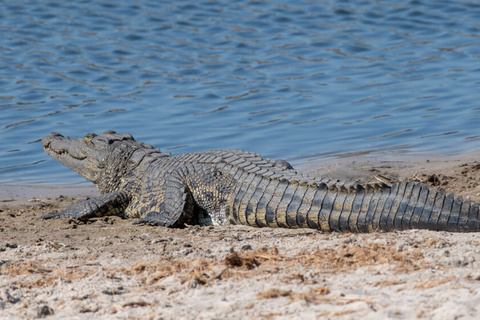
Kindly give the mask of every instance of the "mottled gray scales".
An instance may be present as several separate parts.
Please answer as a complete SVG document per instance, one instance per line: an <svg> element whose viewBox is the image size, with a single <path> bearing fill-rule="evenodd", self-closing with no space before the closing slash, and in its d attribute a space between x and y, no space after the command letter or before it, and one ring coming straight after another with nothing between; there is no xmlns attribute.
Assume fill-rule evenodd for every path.
<svg viewBox="0 0 480 320"><path fill-rule="evenodd" d="M375 212L378 205L378 203L382 195L382 193L379 186L379 188L373 190L372 193L372 198L369 205L366 213L364 217L364 219L359 222L359 230L363 230L363 232L371 232L377 230L375 229L374 228L373 223L375 216Z"/></svg>
<svg viewBox="0 0 480 320"><path fill-rule="evenodd" d="M403 181L399 184L398 188L398 192L393 200L392 205L388 214L387 221L387 229L388 231L395 230L395 225L394 225L396 213L397 213L405 194L408 182Z"/></svg>
<svg viewBox="0 0 480 320"><path fill-rule="evenodd" d="M436 196L434 205L432 209L428 223L427 229L438 230L437 228L437 224L445 201L445 196L446 192L444 190L440 190L437 194Z"/></svg>
<svg viewBox="0 0 480 320"><path fill-rule="evenodd" d="M318 189L310 185L308 185L304 194L301 200L301 204L298 210L298 213L296 219L299 227L302 228L307 228L309 227L308 222L308 212L309 212L311 208L313 203L313 199L317 190Z"/></svg>
<svg viewBox="0 0 480 320"><path fill-rule="evenodd" d="M350 216L352 212L353 204L356 198L356 190L353 188L348 188L347 191L346 197L343 204L342 210L339 216L338 221L338 225L335 225L334 228L332 226L332 230L343 232L349 232L349 222Z"/></svg>
<svg viewBox="0 0 480 320"><path fill-rule="evenodd" d="M448 222L449 218L452 213L453 206L454 200L454 194L452 193L450 194L449 194L445 197L444 204L437 222L437 228L441 230L448 230Z"/></svg>
<svg viewBox="0 0 480 320"><path fill-rule="evenodd" d="M276 188L277 188L280 182L279 180L266 179L268 180L268 184L264 192L258 202L256 212L256 225L260 227L268 227L267 220L266 215L267 217L267 207L274 196Z"/></svg>
<svg viewBox="0 0 480 320"><path fill-rule="evenodd" d="M477 230L480 229L478 226L480 222L479 219L478 214L479 216L479 205L476 203L471 206L468 218L467 226L467 230L470 230L475 228L475 226Z"/></svg>
<svg viewBox="0 0 480 320"><path fill-rule="evenodd" d="M248 225L253 226L257 226L257 217L258 205L260 200L265 193L265 191L270 181L269 179L263 179L260 175L256 175L261 178L258 183L247 206L245 213L247 220Z"/></svg>
<svg viewBox="0 0 480 320"><path fill-rule="evenodd" d="M244 225L247 224L245 214L242 214L246 211L247 202L250 198L252 195L249 191L249 187L250 188L252 183L256 176L255 174L247 173L247 175L242 184L241 190L238 193L238 197L235 198L234 207L236 210L237 215L239 223Z"/></svg>
<svg viewBox="0 0 480 320"><path fill-rule="evenodd" d="M418 227L421 229L425 229L427 228L429 219L434 205L437 192L437 188L433 187L434 188L430 188L428 194L427 193L427 198L422 211L420 215L420 218L418 223Z"/></svg>
<svg viewBox="0 0 480 320"><path fill-rule="evenodd" d="M328 189L322 204L321 207L320 211L318 214L318 220L319 228L324 231L329 231L330 229L329 223L330 217L333 207L333 205L338 193L338 189L334 186L333 186Z"/></svg>
<svg viewBox="0 0 480 320"><path fill-rule="evenodd" d="M458 196L454 201L452 207L451 213L447 219L447 230L450 231L455 231L458 227L458 223L460 216L463 199L460 195L459 198Z"/></svg>
<svg viewBox="0 0 480 320"><path fill-rule="evenodd" d="M457 228L460 229L464 230L468 229L466 227L468 223L468 216L470 211L471 205L470 201L468 200L466 200L462 202L461 206L461 210L457 224Z"/></svg>
<svg viewBox="0 0 480 320"><path fill-rule="evenodd" d="M286 188L283 194L276 211L277 223L278 227L284 228L288 228L287 219L288 212L287 209L289 205L293 198L294 193L295 193L298 188L298 183L288 183Z"/></svg>
<svg viewBox="0 0 480 320"><path fill-rule="evenodd" d="M364 199L363 199L359 214L357 220L357 229L361 232L368 232L368 227L365 223L367 214L374 194L373 189L371 186L367 185L365 189Z"/></svg>
<svg viewBox="0 0 480 320"><path fill-rule="evenodd" d="M252 203L252 199L254 196L263 178L261 175L251 174L253 177L243 198L241 201L241 204L239 208L240 216L240 220L242 224L247 225L255 226L255 213L252 211L249 212L248 208L256 207L256 203Z"/></svg>
<svg viewBox="0 0 480 320"><path fill-rule="evenodd" d="M358 226L357 224L358 216L359 216L362 204L365 197L365 189L363 186L357 185L355 194L356 193L355 197L348 220L348 230L352 232L359 232Z"/></svg>
<svg viewBox="0 0 480 320"><path fill-rule="evenodd" d="M396 211L394 218L394 229L397 230L403 230L402 222L409 203L411 201L416 201L415 194L414 196L413 190L415 186L416 183L413 181L411 181L406 184L405 192L400 203L398 208Z"/></svg>
<svg viewBox="0 0 480 320"><path fill-rule="evenodd" d="M412 196L408 204L408 206L402 219L402 229L409 229L413 221L417 223L420 216L421 211L420 211L423 207L425 203L426 199L426 195L428 194L428 186L426 189L421 183L417 183L414 188L412 192Z"/></svg>
<svg viewBox="0 0 480 320"><path fill-rule="evenodd" d="M302 203L305 198L305 195L308 189L309 188L303 187L305 186L300 186L295 192L287 208L287 214L286 219L287 225L291 228L299 228L300 226L300 222L298 221L298 217L302 214L299 211Z"/></svg>
<svg viewBox="0 0 480 320"><path fill-rule="evenodd" d="M172 227L181 227L187 224L211 225L242 224L257 227L313 228L325 231L354 232L366 232L400 230L411 228L424 228L436 230L472 232L479 230L480 221L478 205L419 183L412 181L403 181L390 184L371 184L333 179L329 177L313 178L300 174L286 161L263 158L257 153L238 150L213 150L173 156L149 145L135 141L131 135L108 131L100 135L88 134L83 138L71 139L54 132L42 140L45 150L51 156L96 184L101 196L77 202L62 212L46 215L41 218L70 217L84 219L112 215L138 219L135 223Z"/></svg>
<svg viewBox="0 0 480 320"><path fill-rule="evenodd" d="M273 191L273 196L268 203L266 209L266 214L265 218L266 220L266 224L270 227L278 227L277 216L278 218L278 208L285 192L289 185L288 180L281 180L276 187L274 193Z"/></svg>

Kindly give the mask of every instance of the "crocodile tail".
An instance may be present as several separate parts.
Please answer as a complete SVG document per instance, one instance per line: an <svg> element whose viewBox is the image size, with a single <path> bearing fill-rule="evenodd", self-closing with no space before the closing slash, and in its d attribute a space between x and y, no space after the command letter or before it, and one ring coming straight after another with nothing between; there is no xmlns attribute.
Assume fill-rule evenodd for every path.
<svg viewBox="0 0 480 320"><path fill-rule="evenodd" d="M425 229L443 231L470 232L480 231L479 205L471 203L444 191L413 181L396 182L390 185L385 184L331 183L301 182L284 180L264 179L247 191L232 209L235 217L235 222L247 225L263 227L311 228L327 231L354 232L366 232L414 229Z"/></svg>
<svg viewBox="0 0 480 320"><path fill-rule="evenodd" d="M358 184L350 188L333 186L328 189L324 197L321 207L318 211L318 222L312 221L311 225L316 225L322 230L348 232L362 232L385 231L413 229L426 229L439 231L470 232L480 231L480 221L478 204L473 204L451 194L446 194L444 190L439 190L415 181L394 182L391 186L384 184L371 186ZM314 214L308 214L307 218L314 218Z"/></svg>

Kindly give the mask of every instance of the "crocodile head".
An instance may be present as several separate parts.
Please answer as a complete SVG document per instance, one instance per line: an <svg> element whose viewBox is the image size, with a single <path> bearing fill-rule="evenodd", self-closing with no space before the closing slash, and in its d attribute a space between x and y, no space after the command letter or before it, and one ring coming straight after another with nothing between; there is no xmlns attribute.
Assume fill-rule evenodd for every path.
<svg viewBox="0 0 480 320"><path fill-rule="evenodd" d="M150 145L135 141L131 135L127 134L118 134L113 131L107 131L99 135L92 133L87 134L82 138L73 139L64 136L58 133L52 133L46 136L41 140L46 153L55 159L96 184L100 191L110 192L116 190L121 183L122 178L128 174L128 171L135 167L148 155L152 153L160 153L160 150L154 148Z"/></svg>

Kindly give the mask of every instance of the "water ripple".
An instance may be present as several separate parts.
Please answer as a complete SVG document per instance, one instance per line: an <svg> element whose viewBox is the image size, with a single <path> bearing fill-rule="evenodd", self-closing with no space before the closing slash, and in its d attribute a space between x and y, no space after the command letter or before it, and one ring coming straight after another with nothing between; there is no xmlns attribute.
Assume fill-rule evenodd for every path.
<svg viewBox="0 0 480 320"><path fill-rule="evenodd" d="M296 1L150 1L95 1L70 2L51 0L43 2L6 0L0 11L0 130L0 183L72 183L82 180L66 169L60 168L42 152L39 139L52 130L76 137L90 131L114 130L131 133L139 139L164 148L186 152L205 149L234 148L252 149L273 158L280 157L295 162L331 157L358 156L365 153L406 152L451 154L479 149L478 126L480 91L479 71L480 47L479 4L464 1L418 2L384 1L380 2Z"/></svg>

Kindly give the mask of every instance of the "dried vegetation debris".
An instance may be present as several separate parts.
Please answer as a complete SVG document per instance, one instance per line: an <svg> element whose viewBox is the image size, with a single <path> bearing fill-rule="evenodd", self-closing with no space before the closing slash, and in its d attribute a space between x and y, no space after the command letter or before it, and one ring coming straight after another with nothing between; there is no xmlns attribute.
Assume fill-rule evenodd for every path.
<svg viewBox="0 0 480 320"><path fill-rule="evenodd" d="M169 277L177 277L181 283L192 281L200 285L208 285L213 281L221 281L231 278L240 279L281 272L285 273L285 279L297 279L301 282L308 282L307 277L301 274L300 270L307 270L311 274L339 274L370 266L376 266L387 264L395 266L395 272L413 272L423 268L429 268L433 266L425 261L420 248L411 247L400 251L397 247L391 244L374 243L363 241L357 241L353 243L343 244L333 248L323 248L315 250L302 250L295 254L291 254L285 249L280 250L274 246L234 252L226 255L224 259L200 258L191 257L181 258L164 257L150 261L137 263L131 267L114 267L106 266L100 261L96 263L82 262L78 265L60 268L56 267L57 259L51 259L22 261L11 261L3 263L0 267L0 275L6 275L14 279L10 284L29 289L41 287L52 286L60 279L71 281L95 275L100 269L105 272L107 277L113 279L120 274L137 277L142 287L154 285ZM20 275L30 275L25 279L21 279ZM433 242L429 242L425 247L431 246ZM58 244L51 247L59 249Z"/></svg>

